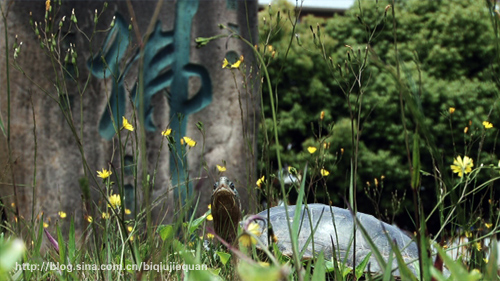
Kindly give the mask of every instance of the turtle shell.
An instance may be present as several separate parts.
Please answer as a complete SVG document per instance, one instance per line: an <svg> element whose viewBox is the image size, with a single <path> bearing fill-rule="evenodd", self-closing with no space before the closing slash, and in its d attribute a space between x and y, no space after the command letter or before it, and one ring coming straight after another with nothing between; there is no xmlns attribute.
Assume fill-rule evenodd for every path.
<svg viewBox="0 0 500 281"><path fill-rule="evenodd" d="M335 253L339 262L344 262L348 267L353 267L353 216L349 210L321 204L307 204L307 210L304 205L301 209L299 234L298 238L299 250L303 250L308 239L314 230L313 240L309 241L302 258L312 258L322 251L326 259L330 259ZM387 234L398 247L404 259L413 273L417 275L418 257L418 249L416 243L400 229L379 220L372 216L358 212L356 217L369 234L371 239L387 263L391 250L391 245L386 235ZM262 230L260 238L264 245L268 245L267 233L268 229L267 225L268 211L269 217L279 250L285 255L292 256L292 246L287 224L284 206L277 206L261 212L257 214L266 220L257 220ZM360 264L367 255L372 251L358 227L356 231L355 259L356 265ZM381 273L382 271L373 253L365 270ZM289 217L292 223L296 206L288 206ZM397 262L394 256L393 263L394 274L399 275L397 268Z"/></svg>

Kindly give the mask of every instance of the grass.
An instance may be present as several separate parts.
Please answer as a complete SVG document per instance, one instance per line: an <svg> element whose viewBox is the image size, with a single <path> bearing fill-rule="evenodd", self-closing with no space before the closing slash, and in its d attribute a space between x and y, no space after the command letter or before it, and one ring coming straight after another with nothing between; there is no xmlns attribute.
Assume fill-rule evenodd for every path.
<svg viewBox="0 0 500 281"><path fill-rule="evenodd" d="M302 167L292 167L288 173L301 180L286 186L284 173L267 170L258 188L271 204L280 198L286 208L290 191L296 191L298 195L294 216L286 212L287 227L293 254L289 257L281 255L276 245L267 249L258 238L251 247L224 245L210 229L210 211L193 200L176 211L175 217L170 224L159 224L151 215L151 209L161 207L168 193L151 202L147 193L141 203L136 195L131 210L126 203L124 180L126 169L131 169L135 184L140 183L147 189L154 185L158 164L156 159L154 172L150 175L146 169L140 170L138 162L126 164L125 149L130 147L142 164L147 161L146 153L143 115L137 107L125 126L120 126L119 120L112 120L116 135L113 140L116 145L113 157L118 159L120 166L101 167L100 174L94 172L87 161L83 145L83 117L80 124L74 124L74 113L83 116L83 107L76 113L71 107L68 93L72 90L67 80L77 83L78 98L83 99L92 75L81 79L85 72L78 69L76 51L71 47L65 55L61 47L62 39L68 35L61 31L60 24L69 26L68 30L83 33L75 16L68 17L67 22L55 22L58 3L52 3L44 22L31 22L33 31L53 68L56 94L38 85L17 62L17 58L24 55L21 42L10 42L5 30L6 54L7 108L6 123L0 122L1 131L6 139L10 165L14 161L11 156L11 91L9 75L13 68L26 75L27 81L32 83L58 106L68 125L80 152L82 164L86 177L80 180L83 200L89 214L85 217L84 230L75 229L75 220L84 219L60 213L60 220L53 226L46 228L44 214L36 212L34 195L31 219L25 220L19 212L18 204L3 206L11 219L2 224L4 232L0 239L0 275L6 280L64 280L71 279L108 280L222 280L258 280L324 280L328 278L339 280L354 280L358 278L393 280L392 261L385 260L370 237L369 230L358 222L354 224L374 249L372 254L384 270L381 276L375 277L365 272L368 266L366 258L352 270L344 257L335 255L330 261L320 256L315 262L303 260L298 235L302 222L298 212L305 201L307 184L320 186L329 172L323 169L332 125L323 123L323 113L318 112L317 151L308 151L312 159ZM393 247L393 258L397 261L402 279L408 280L430 280L431 276L439 280L448 280L433 265L438 255L447 267L452 278L463 280L498 280L496 235L498 231L498 221L483 224L482 231L468 231L471 218L466 218L462 203L477 195L499 177L495 176L482 183L477 176L487 170L497 173L500 168L493 166L475 166L457 162L457 170L463 174L454 182L446 176L448 169L436 163L434 176L439 185L449 187L438 194L440 201L433 211L440 214L443 228L433 237L439 237L447 229L461 229L468 240L455 244L431 238L426 231L426 219L432 214L424 214L420 194L421 169L419 143L423 141L434 160L439 157L436 145L425 124L425 118L419 106L419 93L403 80L399 60L394 67L383 64L368 47L378 29L367 30L366 52L350 50L346 55L346 67L337 67L329 60L320 26L311 30L317 49L330 69L332 79L338 80L350 109L351 144L355 152L351 160L348 205L353 214L357 212L357 195L358 152L363 122L361 113L364 94L361 79L369 63L376 64L390 73L399 88L402 124L409 118L418 125L413 133L405 130L405 142L412 178L411 183L414 206L415 240L420 248L418 261L420 270L417 277L413 275L397 247ZM265 143L257 151L264 151L270 143L280 144L279 121L277 117L278 85L284 71L283 65L275 78L268 73L268 66L275 54L268 43L270 37L285 24L291 24L289 45L284 54L285 61L292 45L298 42L294 31L301 15L298 8L296 15L288 17L270 12L268 41L259 42L259 49L229 27L221 26L225 33L208 38L197 38L196 42L201 46L229 37L240 40L254 50L254 62L246 58L237 62L229 62L228 67L233 74L235 85L240 78L245 80L247 89L252 89L253 83L247 79L250 67L257 69L259 85L257 90L263 95L262 88L266 88L270 101L273 135L265 135ZM169 153L185 156L193 149L204 149L204 142L198 144L185 139L179 151L171 132L164 131L157 157L167 149ZM250 227L249 220L240 231L240 237L257 237L260 232ZM284 171L279 148L276 144L276 159L261 158L266 164L277 163L279 171ZM139 100L144 98L142 79L144 69L139 67ZM7 26L9 6L2 5L2 22ZM110 32L113 26L105 30L95 30L87 37L90 43L97 34ZM91 200L90 185L97 186L98 199ZM460 257L451 257L444 252L461 249ZM393 19L397 17L394 1L390 9ZM394 26L395 53L397 58L397 30ZM106 11L95 13L95 24ZM278 190L272 189L272 180L279 182ZM498 217L498 210L491 205L491 213ZM34 159L36 176L37 151L35 144ZM119 77L113 76L108 79L118 84ZM37 183L35 176L32 187L35 195ZM198 123L198 129L204 134L203 123ZM197 210L204 215L198 216L190 210ZM379 25L385 20L386 14L380 17ZM181 157L177 167L184 168ZM352 247L359 243L354 236ZM264 121L264 104L260 109ZM316 247L313 238L307 242ZM263 130L267 132L266 123L262 122ZM142 48L139 61L145 56ZM225 174L221 165L218 174ZM18 202L17 194L13 193L14 201ZM149 29L155 25L155 15ZM18 186L12 181L15 193ZM186 177L186 181L199 179ZM477 141L484 140L485 133ZM256 251L256 245L264 252Z"/></svg>

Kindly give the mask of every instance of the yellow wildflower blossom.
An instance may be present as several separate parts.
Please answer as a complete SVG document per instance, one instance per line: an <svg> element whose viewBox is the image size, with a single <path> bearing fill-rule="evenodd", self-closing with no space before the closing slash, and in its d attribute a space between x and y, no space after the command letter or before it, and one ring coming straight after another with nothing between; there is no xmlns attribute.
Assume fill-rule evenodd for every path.
<svg viewBox="0 0 500 281"><path fill-rule="evenodd" d="M212 214L208 214L210 215L207 215L206 219L209 221L213 221L213 217Z"/></svg>
<svg viewBox="0 0 500 281"><path fill-rule="evenodd" d="M493 124L487 121L483 121L482 123L486 130L487 129L493 128Z"/></svg>
<svg viewBox="0 0 500 281"><path fill-rule="evenodd" d="M184 136L181 141L181 144L183 140L188 146L193 147L196 145L196 141L195 141L192 139L186 136Z"/></svg>
<svg viewBox="0 0 500 281"><path fill-rule="evenodd" d="M323 111L321 111L320 116L320 120L323 120L325 116L325 112Z"/></svg>
<svg viewBox="0 0 500 281"><path fill-rule="evenodd" d="M216 236L214 234L208 233L207 233L206 237L207 235L207 239L212 239Z"/></svg>
<svg viewBox="0 0 500 281"><path fill-rule="evenodd" d="M172 131L172 129L170 128L168 129L167 129L163 131L162 130L162 134L161 132L162 136L166 136L165 137L170 135Z"/></svg>
<svg viewBox="0 0 500 281"><path fill-rule="evenodd" d="M491 228L493 224L491 223L485 223L486 228L489 228L487 229Z"/></svg>
<svg viewBox="0 0 500 281"><path fill-rule="evenodd" d="M317 150L317 149L318 148L314 147L311 146L307 148L308 152L311 154L315 153Z"/></svg>
<svg viewBox="0 0 500 281"><path fill-rule="evenodd" d="M450 107L449 109L449 113L452 114L455 112L455 108L454 107Z"/></svg>
<svg viewBox="0 0 500 281"><path fill-rule="evenodd" d="M43 227L46 228L50 225L49 224L45 222L43 222Z"/></svg>
<svg viewBox="0 0 500 281"><path fill-rule="evenodd" d="M125 214L128 215L132 214L131 213L131 210L127 208L125 210Z"/></svg>
<svg viewBox="0 0 500 281"><path fill-rule="evenodd" d="M87 216L86 219L90 224L91 222L92 224L93 220L92 216Z"/></svg>
<svg viewBox="0 0 500 281"><path fill-rule="evenodd" d="M122 117L123 127L121 128L123 128L130 131L134 131L134 128L123 115Z"/></svg>
<svg viewBox="0 0 500 281"><path fill-rule="evenodd" d="M228 58L224 58L222 66L222 68L239 68L241 64L244 60L244 59L243 55L241 55L238 61L237 60L234 64L230 64L227 59Z"/></svg>
<svg viewBox="0 0 500 281"><path fill-rule="evenodd" d="M241 235L239 239L239 241L242 245L247 247L253 244L254 246L257 242L257 240L253 237L246 233L242 235ZM255 235L256 236L260 236L261 234L261 232L259 224L258 224L254 222L250 223L248 227L247 232Z"/></svg>
<svg viewBox="0 0 500 281"><path fill-rule="evenodd" d="M224 166L216 165L217 168L219 172L225 172L226 171L226 167Z"/></svg>
<svg viewBox="0 0 500 281"><path fill-rule="evenodd" d="M109 177L112 173L112 172L107 170L103 168L102 171L97 171L97 177L99 177L103 179L105 179Z"/></svg>
<svg viewBox="0 0 500 281"><path fill-rule="evenodd" d="M224 58L222 66L222 68L226 68L229 64L228 60L226 59L228 58Z"/></svg>
<svg viewBox="0 0 500 281"><path fill-rule="evenodd" d="M454 160L453 165L450 166L453 172L454 173L458 173L458 177L463 177L463 174L471 173L473 165L473 160L467 156L464 156L463 160L461 156L456 156L458 157Z"/></svg>
<svg viewBox="0 0 500 281"><path fill-rule="evenodd" d="M57 215L59 215L61 219L63 219L67 217L67 214L65 212L61 211L57 213L59 214Z"/></svg>
<svg viewBox="0 0 500 281"><path fill-rule="evenodd" d="M263 176L257 180L256 184L258 188L261 188L262 184L262 182L263 184L265 180L265 176Z"/></svg>
<svg viewBox="0 0 500 281"><path fill-rule="evenodd" d="M121 199L119 195L117 194L111 194L108 199L110 204L107 205L115 209L120 207L121 205Z"/></svg>
<svg viewBox="0 0 500 281"><path fill-rule="evenodd" d="M132 232L133 228L132 226L128 226L127 228L128 232Z"/></svg>
<svg viewBox="0 0 500 281"><path fill-rule="evenodd" d="M321 175L324 177L328 176L330 173L327 169L326 171L324 168L320 170Z"/></svg>
<svg viewBox="0 0 500 281"><path fill-rule="evenodd" d="M45 5L46 11L49 11L50 10L50 6L51 6L50 0L46 0Z"/></svg>
<svg viewBox="0 0 500 281"><path fill-rule="evenodd" d="M110 218L110 214L106 212L105 214L103 211L102 216L102 218L105 219L109 219Z"/></svg>

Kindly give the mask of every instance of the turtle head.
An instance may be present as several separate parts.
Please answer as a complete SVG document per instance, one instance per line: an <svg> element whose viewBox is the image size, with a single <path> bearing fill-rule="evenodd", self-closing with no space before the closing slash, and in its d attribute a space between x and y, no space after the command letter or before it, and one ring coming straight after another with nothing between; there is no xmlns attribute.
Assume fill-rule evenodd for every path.
<svg viewBox="0 0 500 281"><path fill-rule="evenodd" d="M230 181L227 177L221 177L214 185L211 201L211 210L213 218L215 232L223 239L230 243L233 243L237 234L237 227L241 217L241 205L239 195L235 187L234 183Z"/></svg>

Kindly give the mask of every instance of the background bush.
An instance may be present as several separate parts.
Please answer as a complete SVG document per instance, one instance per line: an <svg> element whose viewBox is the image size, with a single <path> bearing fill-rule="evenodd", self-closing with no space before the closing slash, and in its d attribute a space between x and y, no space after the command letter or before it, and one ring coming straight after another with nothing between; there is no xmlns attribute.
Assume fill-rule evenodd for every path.
<svg viewBox="0 0 500 281"><path fill-rule="evenodd" d="M369 44L381 63L396 67L393 18L390 8L384 17L385 7L393 1L362 1L360 7L357 2L344 15L336 14L329 18L320 18L309 15L302 17L295 31L299 40L294 39L286 59L285 54L290 41L291 26L288 17L294 18L295 8L282 1L260 12L260 30L260 43L268 43L276 53L273 59L269 53L269 69L271 77L279 77L277 106L282 162L298 168L313 160L305 148L309 146L320 147L317 139L320 112L325 111L322 134L327 134L326 125L333 124L327 142L332 142L325 157L324 168L332 172L326 179L329 197L318 187L315 199L310 196L309 201L330 202L338 206L344 206L350 179L350 160L352 155L350 114L346 98L339 85L340 73L328 69L329 57L324 58L310 29L317 33L317 24L321 27L321 39L324 43L325 53L330 56L334 66L341 65L343 70L348 53L364 52L370 31L376 31ZM431 133L435 137L444 170L439 172L451 174L449 167L457 155L467 155L474 159L474 165L497 163L495 152L498 130L488 130L481 146L480 134L485 130L481 122L487 120L496 126L500 125L498 113L498 89L495 38L488 9L483 1L427 1L409 0L398 3L396 13L397 45L402 78L416 94L420 91L421 106ZM407 215L413 214L409 167L400 108L399 91L391 74L374 62L372 56L363 75L363 96L361 113L362 129L359 152L358 187L358 211L376 214L374 208L379 210L385 220L390 220L393 215L399 216L398 224L411 229L415 227ZM422 181L422 197L428 214L436 201L436 183L433 177L423 176ZM267 169L272 172L277 170L277 162L270 169L265 159L275 159L272 139L260 163L261 172ZM424 142L421 146L422 170L433 174L432 161ZM264 89L264 106L268 135L272 135L268 92ZM366 189L372 195L375 188L380 194L380 204L375 204L363 193ZM409 133L410 149L414 125L407 114L406 126ZM402 199L400 209L392 207L394 193ZM282 19L268 37L270 26L276 25L278 10ZM265 142L264 132L260 130L260 146ZM355 89L350 98L356 99L360 89ZM448 111L451 106L457 109L452 115Z"/></svg>

